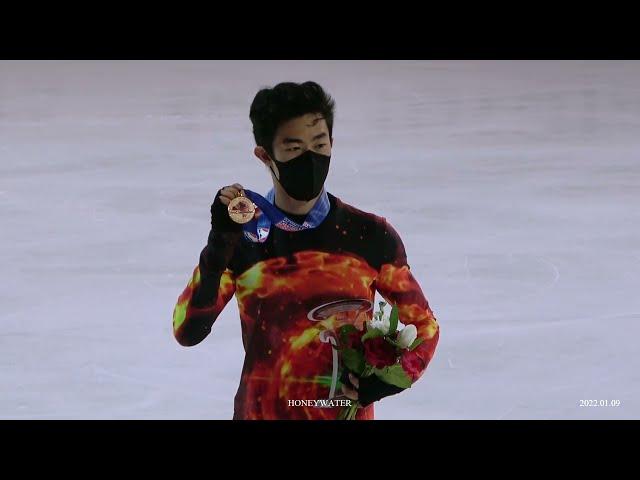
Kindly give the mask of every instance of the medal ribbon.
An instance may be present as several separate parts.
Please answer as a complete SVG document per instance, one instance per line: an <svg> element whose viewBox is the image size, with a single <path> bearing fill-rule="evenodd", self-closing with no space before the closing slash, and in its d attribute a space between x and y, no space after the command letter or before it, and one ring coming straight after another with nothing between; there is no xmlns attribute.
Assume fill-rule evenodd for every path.
<svg viewBox="0 0 640 480"><path fill-rule="evenodd" d="M292 232L305 230L317 227L326 217L330 209L330 202L324 186L321 194L301 225L287 217L285 213L278 209L275 205L275 191L273 186L266 195L266 198L259 194L250 190L243 189L245 196L258 206L262 212L261 218L255 218L243 225L244 236L251 241L263 243L268 237L271 225L283 230Z"/></svg>

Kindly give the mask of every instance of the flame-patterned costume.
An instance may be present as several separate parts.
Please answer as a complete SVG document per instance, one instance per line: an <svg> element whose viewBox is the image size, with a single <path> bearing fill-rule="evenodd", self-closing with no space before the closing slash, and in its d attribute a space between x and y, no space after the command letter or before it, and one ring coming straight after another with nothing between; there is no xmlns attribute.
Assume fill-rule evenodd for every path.
<svg viewBox="0 0 640 480"><path fill-rule="evenodd" d="M234 403L234 419L336 419L342 407L292 406L288 400L317 400L329 398L335 359L331 339L336 328L345 323L353 323L361 330L364 321L373 317L376 289L388 303L398 305L400 322L415 325L424 341L416 349L420 370L413 378L414 382L422 375L434 354L439 336L439 326L421 289L411 273L403 243L397 232L385 218L359 210L327 192L331 207L324 220L315 228L294 232L273 228L266 242L255 243L243 238L232 248L222 240L212 240L212 234L187 285L179 297L173 313L174 336L181 345L192 346L201 342L210 332L214 322L234 294L238 302L245 358L239 386ZM357 419L374 419L374 403L358 410ZM323 315L321 306L345 299L342 308L327 308Z"/></svg>

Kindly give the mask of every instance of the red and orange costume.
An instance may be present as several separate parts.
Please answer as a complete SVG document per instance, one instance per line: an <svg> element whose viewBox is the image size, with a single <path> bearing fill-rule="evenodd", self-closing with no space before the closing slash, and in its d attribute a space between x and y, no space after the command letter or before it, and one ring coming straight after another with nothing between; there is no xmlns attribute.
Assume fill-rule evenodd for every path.
<svg viewBox="0 0 640 480"><path fill-rule="evenodd" d="M243 238L225 261L212 262L211 257L224 258L224 246L211 235L187 286L179 297L173 313L174 336L182 346L197 345L209 334L216 319L234 294L238 303L245 356L241 377L234 404L234 419L336 419L341 407L291 406L289 400L328 399L334 359L331 342L326 339L340 324L351 323L362 329L364 321L372 318L376 290L389 303L398 305L400 322L415 325L423 342L415 350L419 373L413 376L414 382L422 375L434 354L439 337L439 326L425 296L411 272L403 243L397 232L385 218L359 210L329 193L330 209L325 219L316 228L293 232L273 228L266 242L257 244ZM309 315L320 306L347 299L345 308L314 317ZM359 410L357 419L374 419L374 403Z"/></svg>

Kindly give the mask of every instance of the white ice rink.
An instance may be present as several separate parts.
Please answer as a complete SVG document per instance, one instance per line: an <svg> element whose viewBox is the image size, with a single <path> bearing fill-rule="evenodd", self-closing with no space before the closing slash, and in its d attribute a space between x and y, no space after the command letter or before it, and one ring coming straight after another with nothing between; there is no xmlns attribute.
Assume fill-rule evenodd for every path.
<svg viewBox="0 0 640 480"><path fill-rule="evenodd" d="M377 419L640 419L640 62L563 61L313 62L135 62L0 62L0 419L231 419L243 358L238 309L232 298L203 344L182 348L172 337L172 310L204 248L210 226L209 207L218 188L236 181L263 194L271 186L267 171L254 156L248 106L259 88L283 81L317 80L336 99L335 138L327 189L351 205L386 217L403 237L411 266L441 326L441 340L427 372L412 389L375 405ZM620 407L578 406L584 400L620 400Z"/></svg>

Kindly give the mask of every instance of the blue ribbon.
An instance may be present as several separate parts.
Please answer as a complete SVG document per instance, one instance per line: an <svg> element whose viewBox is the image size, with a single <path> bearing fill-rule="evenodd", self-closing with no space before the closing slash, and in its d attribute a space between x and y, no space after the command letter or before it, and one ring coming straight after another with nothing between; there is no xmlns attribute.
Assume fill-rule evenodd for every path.
<svg viewBox="0 0 640 480"><path fill-rule="evenodd" d="M254 218L249 222L243 225L244 236L251 241L261 243L267 240L270 229L272 225L286 231L299 231L317 227L326 217L330 209L330 202L324 186L318 199L301 225L286 216L286 214L275 206L275 189L272 187L266 195L266 198L259 194L250 190L244 189L244 194L261 209L262 213L259 219Z"/></svg>

